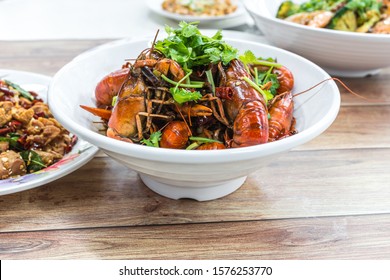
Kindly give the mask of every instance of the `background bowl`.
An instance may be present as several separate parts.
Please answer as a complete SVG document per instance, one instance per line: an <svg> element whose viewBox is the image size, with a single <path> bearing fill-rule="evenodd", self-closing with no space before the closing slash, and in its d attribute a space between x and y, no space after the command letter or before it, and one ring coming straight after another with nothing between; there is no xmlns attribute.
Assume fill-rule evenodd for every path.
<svg viewBox="0 0 390 280"><path fill-rule="evenodd" d="M101 78L110 72L120 68L125 59L137 57L140 52L150 45L151 38L134 40L123 40L104 45L82 54L61 69L53 78L49 91L49 104L54 115L67 129L100 148L109 156L138 172L144 183L150 188L161 195L175 199L184 198L190 198L198 200L210 200L224 196L236 190L243 184L247 175L274 160L276 156L310 140L321 134L336 118L340 105L340 94L337 87L333 81L327 82L305 94L295 97L296 104L294 113L299 133L291 137L271 143L244 148L210 151L193 151L156 148L127 143L109 138L101 134L93 122L100 119L81 109L79 105L95 106L94 93L95 86ZM276 57L278 61L291 69L295 76L295 92L304 90L329 77L327 73L314 64L301 57L286 51L257 43L235 39L224 39L242 51L249 49L259 56L268 57Z"/></svg>
<svg viewBox="0 0 390 280"><path fill-rule="evenodd" d="M279 6L282 0L243 0L245 6L247 10L253 18L258 28L262 31L269 42L276 46L293 52L301 55L319 65L332 75L347 77L361 77L378 73L380 69L390 66L390 35L382 34L364 34L353 32L338 31L321 28L314 28L289 22L275 17ZM295 3L301 3L307 1L301 0L294 0Z"/></svg>

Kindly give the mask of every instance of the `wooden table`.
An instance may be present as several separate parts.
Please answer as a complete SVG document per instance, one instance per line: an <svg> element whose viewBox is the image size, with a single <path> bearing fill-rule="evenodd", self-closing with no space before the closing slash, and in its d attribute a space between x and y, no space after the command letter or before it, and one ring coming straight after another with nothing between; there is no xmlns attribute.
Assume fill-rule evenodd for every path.
<svg viewBox="0 0 390 280"><path fill-rule="evenodd" d="M200 202L189 200L172 200L159 196L147 188L136 174L102 154L98 155L82 168L63 178L35 189L0 197L0 259L390 259L390 69L386 69L376 76L358 79L343 79L351 88L365 97L382 101L371 102L355 97L342 88L342 107L334 124L320 137L288 153L278 161L250 175L242 187L231 195L214 201ZM104 42L106 40L80 41L0 42L0 68L30 71L52 75L79 53Z"/></svg>

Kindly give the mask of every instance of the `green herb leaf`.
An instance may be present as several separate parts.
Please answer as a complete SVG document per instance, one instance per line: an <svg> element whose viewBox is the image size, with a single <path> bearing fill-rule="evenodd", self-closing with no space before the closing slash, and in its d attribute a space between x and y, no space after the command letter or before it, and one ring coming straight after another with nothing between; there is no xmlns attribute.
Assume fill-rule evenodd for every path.
<svg viewBox="0 0 390 280"><path fill-rule="evenodd" d="M250 64L255 62L259 60L257 58L252 51L248 50L247 50L243 53L245 54L240 55L239 58L244 64Z"/></svg>
<svg viewBox="0 0 390 280"><path fill-rule="evenodd" d="M161 74L161 78L167 82L173 85L178 86L189 88L201 88L205 85L204 84L203 82L193 82L190 84L184 84L177 82L174 81L170 79L163 74Z"/></svg>
<svg viewBox="0 0 390 280"><path fill-rule="evenodd" d="M155 147L159 147L159 142L161 139L161 135L162 135L161 131L157 131L151 134L149 139L145 139L141 140L141 143L145 144L146 146Z"/></svg>
<svg viewBox="0 0 390 280"><path fill-rule="evenodd" d="M190 101L195 101L199 100L202 96L200 92L198 91L190 91L184 88L179 88L175 87L177 88L170 88L170 92L172 95L175 101L180 104Z"/></svg>
<svg viewBox="0 0 390 280"><path fill-rule="evenodd" d="M214 36L210 37L201 34L195 23L180 22L179 27L180 28L174 29L168 26L165 29L168 34L168 38L156 42L155 49L161 51L165 56L178 62L182 66L186 68L191 69L195 66L203 65L211 63L217 63L220 61L225 65L238 56L238 50L222 41L222 32L218 31Z"/></svg>
<svg viewBox="0 0 390 280"><path fill-rule="evenodd" d="M272 94L274 97L277 93L277 90L280 86L280 84L277 77L277 74L272 73L271 71L266 71L268 72L262 72L258 74L258 84L263 85L269 82L273 83L269 90L270 94Z"/></svg>
<svg viewBox="0 0 390 280"><path fill-rule="evenodd" d="M276 63L274 59L270 58L265 59L260 57L256 57L252 51L248 50L246 51L245 51L243 55L239 56L239 58L245 65L248 64L261 65L265 66L272 67L280 68L282 65L278 63Z"/></svg>
<svg viewBox="0 0 390 280"><path fill-rule="evenodd" d="M0 142L8 142L10 147L11 148L17 150L23 150L23 147L18 141L20 137L20 135L14 133L10 133L7 137L0 137Z"/></svg>
<svg viewBox="0 0 390 280"><path fill-rule="evenodd" d="M29 150L27 150L20 153L20 154L23 160L25 161L28 173L32 173L40 170L46 167L41 158L35 151Z"/></svg>
<svg viewBox="0 0 390 280"><path fill-rule="evenodd" d="M262 89L254 82L247 77L244 77L241 79L245 80L248 84L262 95L266 103L268 102L268 100L272 99L273 96L271 94L271 98L268 97L270 97L266 92L266 91Z"/></svg>
<svg viewBox="0 0 390 280"><path fill-rule="evenodd" d="M278 89L280 85L279 80L278 82L277 74L272 73L274 68L279 68L283 65L277 63L271 58L265 59L256 57L253 52L247 50L239 58L246 66L249 69L247 65L249 64L254 65L262 65L270 68L266 71L262 72L258 72L258 68L255 68L255 75L254 79L256 84L260 87L268 82L272 82L272 85L269 90L264 90L260 91L256 88L260 92L266 97L266 100L272 99L274 95L276 95Z"/></svg>

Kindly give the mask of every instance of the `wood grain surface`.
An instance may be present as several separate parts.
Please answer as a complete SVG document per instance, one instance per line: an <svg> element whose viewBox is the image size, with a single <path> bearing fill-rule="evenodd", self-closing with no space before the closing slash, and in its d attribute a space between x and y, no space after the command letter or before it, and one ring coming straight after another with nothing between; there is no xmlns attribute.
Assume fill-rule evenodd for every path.
<svg viewBox="0 0 390 280"><path fill-rule="evenodd" d="M100 153L90 162L78 170L58 180L35 189L0 197L0 259L235 259L390 259L390 67L376 76L341 80L362 97L356 97L339 84L342 104L338 117L329 129L316 139L280 156L278 160L251 174L241 188L234 193L218 200L201 202L185 199L176 201L157 195L145 186L134 171L130 170ZM61 41L40 41L0 42L0 68L30 71L48 75L52 75L81 52L106 42L107 40L67 40Z"/></svg>

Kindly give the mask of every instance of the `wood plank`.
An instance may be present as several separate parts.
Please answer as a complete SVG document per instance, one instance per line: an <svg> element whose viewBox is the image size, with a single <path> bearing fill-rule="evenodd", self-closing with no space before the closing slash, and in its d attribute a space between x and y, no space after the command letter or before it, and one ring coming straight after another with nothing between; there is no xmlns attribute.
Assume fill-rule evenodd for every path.
<svg viewBox="0 0 390 280"><path fill-rule="evenodd" d="M35 230L117 226L176 224L199 223L222 221L242 221L310 217L390 213L390 149L350 149L352 150L294 151L285 154L275 161L257 172L252 173L241 188L233 194L217 200L206 202L198 202L190 200L173 200L162 197L148 189L134 172L106 157L97 158L77 171L57 181L32 190L0 197L0 232Z"/></svg>
<svg viewBox="0 0 390 280"><path fill-rule="evenodd" d="M336 119L332 125L322 134L313 140L303 145L296 148L296 150L312 150L335 149L379 148L390 148L390 122L388 121L390 118L390 106L378 106L342 106Z"/></svg>
<svg viewBox="0 0 390 280"><path fill-rule="evenodd" d="M337 259L386 260L390 258L390 215L369 215L366 216L276 220L264 221L198 224L169 226L148 226L132 227L96 228L81 230L73 230L12 233L0 233L0 259L163 259L318 259Z"/></svg>
<svg viewBox="0 0 390 280"><path fill-rule="evenodd" d="M36 72L38 73L52 76L62 67L73 59L77 55L98 45L108 42L108 40L73 40L51 41L38 41L0 42L0 68Z"/></svg>
<svg viewBox="0 0 390 280"><path fill-rule="evenodd" d="M372 76L363 78L340 78L349 88L358 94L369 100L367 100L356 97L348 92L345 88L338 83L338 86L340 90L342 99L342 105L365 105L365 106L382 104L390 104L390 68L385 68L377 75Z"/></svg>

